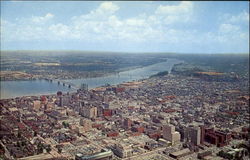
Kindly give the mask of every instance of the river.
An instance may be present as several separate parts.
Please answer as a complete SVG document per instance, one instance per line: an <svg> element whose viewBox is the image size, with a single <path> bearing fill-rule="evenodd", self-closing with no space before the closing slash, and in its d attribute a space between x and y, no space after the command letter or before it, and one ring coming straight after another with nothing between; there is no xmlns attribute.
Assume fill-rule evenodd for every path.
<svg viewBox="0 0 250 160"><path fill-rule="evenodd" d="M169 71L169 74L174 64L181 63L182 61L175 59L169 59L165 62L163 62L155 64L140 68L130 70L121 72L118 74L111 75L102 77L92 78L79 79L67 80L62 80L65 82L69 82L73 84L78 87L83 83L87 84L89 89L95 88L107 84L107 83L113 85L125 82L143 79L148 78L152 75L156 74L156 73L164 71ZM70 92L75 91L75 89L64 86L62 84L58 85L57 81L50 82L45 80L30 80L26 81L1 81L1 92L0 99L14 98L17 97L24 96L37 95L54 94L58 91L66 92Z"/></svg>

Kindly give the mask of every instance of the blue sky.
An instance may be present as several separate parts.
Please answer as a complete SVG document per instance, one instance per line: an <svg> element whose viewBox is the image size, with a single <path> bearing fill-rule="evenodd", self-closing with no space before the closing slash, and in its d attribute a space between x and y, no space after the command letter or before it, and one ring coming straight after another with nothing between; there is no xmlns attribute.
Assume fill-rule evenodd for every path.
<svg viewBox="0 0 250 160"><path fill-rule="evenodd" d="M208 2L196 1L175 1L171 2L165 1L140 1L136 2L128 1L116 1L112 2L98 1L91 2L75 1L50 1L44 2L26 1L1 1L1 50L74 50L97 51L146 52L166 52L189 53L249 53L249 2L245 1L223 1L219 2L213 1Z"/></svg>

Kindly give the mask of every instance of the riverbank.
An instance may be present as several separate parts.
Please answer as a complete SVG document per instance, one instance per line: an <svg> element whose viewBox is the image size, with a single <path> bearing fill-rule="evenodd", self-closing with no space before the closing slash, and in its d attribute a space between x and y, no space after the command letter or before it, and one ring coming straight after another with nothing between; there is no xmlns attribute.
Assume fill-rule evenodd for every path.
<svg viewBox="0 0 250 160"><path fill-rule="evenodd" d="M122 72L118 74L114 74L107 76L92 78L77 79L69 80L63 80L64 82L74 84L76 88L77 87L80 88L80 87L83 83L88 85L88 88L91 89L102 86L107 85L105 84L115 85L126 82L134 81L142 79L148 78L152 75L156 74L159 72L166 71L170 72L173 65L181 62L183 62L176 59L170 59L166 62L163 62L144 67L139 68ZM58 85L56 81L52 83L48 81L42 80L36 80L34 81L1 81L1 94L0 98L3 99L25 96L46 94L53 94L57 92L57 91L68 92L77 91L73 89L69 89L67 86L59 85Z"/></svg>

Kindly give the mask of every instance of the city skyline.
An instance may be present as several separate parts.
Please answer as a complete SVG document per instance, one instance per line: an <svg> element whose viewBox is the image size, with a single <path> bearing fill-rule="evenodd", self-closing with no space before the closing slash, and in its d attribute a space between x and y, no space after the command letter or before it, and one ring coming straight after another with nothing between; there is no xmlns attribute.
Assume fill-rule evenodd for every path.
<svg viewBox="0 0 250 160"><path fill-rule="evenodd" d="M77 1L73 2L66 1L62 2L37 2L31 1L27 2L17 1L5 1L1 3L1 50L74 50L97 51L130 52L164 52L187 53L249 53L249 2L190 2L186 1L164 2L160 1L154 2L147 1L143 2L81 2Z"/></svg>

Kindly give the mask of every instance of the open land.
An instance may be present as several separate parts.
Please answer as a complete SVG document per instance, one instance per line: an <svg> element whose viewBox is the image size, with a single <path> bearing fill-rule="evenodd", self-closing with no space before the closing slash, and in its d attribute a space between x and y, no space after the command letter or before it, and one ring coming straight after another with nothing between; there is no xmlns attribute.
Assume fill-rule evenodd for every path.
<svg viewBox="0 0 250 160"><path fill-rule="evenodd" d="M166 56L158 56L151 54L127 54L123 53L87 52L62 52L56 51L52 52L46 51L41 52L37 51L32 52L30 51L2 51L1 54L1 80L23 80L30 79L30 76L23 75L22 77L11 74L11 72L21 72L26 73L30 75L35 78L62 79L75 79L95 77L99 77L112 74L123 71L140 67L151 65L157 63L166 61ZM3 70L7 73L2 73ZM13 75L12 77L9 75Z"/></svg>

